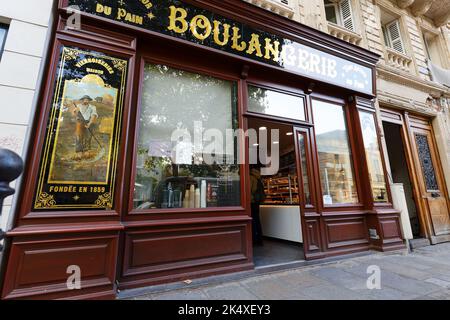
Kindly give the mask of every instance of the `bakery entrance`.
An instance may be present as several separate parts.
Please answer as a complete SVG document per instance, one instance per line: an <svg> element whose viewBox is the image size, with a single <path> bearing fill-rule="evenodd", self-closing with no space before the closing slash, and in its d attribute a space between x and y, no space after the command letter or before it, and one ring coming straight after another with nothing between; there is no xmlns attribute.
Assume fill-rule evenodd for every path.
<svg viewBox="0 0 450 320"><path fill-rule="evenodd" d="M257 268L295 262L304 260L301 206L305 197L302 190L300 178L307 168L302 170L301 166L306 166L306 154L305 145L307 137L307 130L303 130L292 125L293 124L248 117L251 195L252 203L254 263Z"/></svg>

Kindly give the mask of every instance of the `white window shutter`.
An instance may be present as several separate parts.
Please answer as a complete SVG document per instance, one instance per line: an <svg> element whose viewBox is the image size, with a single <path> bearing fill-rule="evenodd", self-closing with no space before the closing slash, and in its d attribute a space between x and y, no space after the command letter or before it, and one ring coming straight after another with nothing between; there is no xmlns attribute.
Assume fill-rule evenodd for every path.
<svg viewBox="0 0 450 320"><path fill-rule="evenodd" d="M349 30L354 31L355 31L355 25L354 18L352 10L351 0L341 0L339 4L342 22L342 26Z"/></svg>
<svg viewBox="0 0 450 320"><path fill-rule="evenodd" d="M401 30L399 20L397 20L393 22L386 26L388 33L391 48L401 53L405 53L405 49L403 43L401 35Z"/></svg>

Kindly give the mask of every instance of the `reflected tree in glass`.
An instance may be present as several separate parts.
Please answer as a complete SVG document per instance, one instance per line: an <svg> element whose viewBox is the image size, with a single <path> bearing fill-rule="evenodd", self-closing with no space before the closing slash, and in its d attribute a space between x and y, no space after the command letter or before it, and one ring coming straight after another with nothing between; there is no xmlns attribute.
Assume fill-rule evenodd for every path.
<svg viewBox="0 0 450 320"><path fill-rule="evenodd" d="M203 130L197 130L197 136L203 137L205 130L214 129L226 139L226 129L235 129L238 125L236 111L237 96L235 83L160 65L147 64L145 67L139 126L137 173L134 204L137 209L175 208L201 208L219 206L235 206L240 204L239 166L237 164L236 139L234 143L235 149L233 154L227 154L225 149L206 155L214 157L218 160L213 163L206 162L203 148L212 141L200 141L200 147L194 140L196 127L194 122L200 122ZM189 133L189 139L174 140L172 136L177 130Z"/></svg>

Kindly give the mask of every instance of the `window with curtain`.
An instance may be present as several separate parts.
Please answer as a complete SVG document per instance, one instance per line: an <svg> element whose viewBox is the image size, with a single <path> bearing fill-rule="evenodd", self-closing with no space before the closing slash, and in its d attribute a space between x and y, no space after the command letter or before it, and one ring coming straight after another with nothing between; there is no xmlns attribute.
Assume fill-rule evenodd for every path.
<svg viewBox="0 0 450 320"><path fill-rule="evenodd" d="M162 65L146 64L144 72L143 93L142 97L139 124L134 202L134 207L139 210L158 209L197 209L213 207L240 206L240 173L237 158L237 141L234 136L227 133L228 129L232 130L237 128L237 88L236 83L172 68Z"/></svg>
<svg viewBox="0 0 450 320"><path fill-rule="evenodd" d="M320 175L324 205L345 204L352 204L359 202L354 176L354 172L344 107L339 105L317 100L313 100L313 112L317 147L318 151Z"/></svg>

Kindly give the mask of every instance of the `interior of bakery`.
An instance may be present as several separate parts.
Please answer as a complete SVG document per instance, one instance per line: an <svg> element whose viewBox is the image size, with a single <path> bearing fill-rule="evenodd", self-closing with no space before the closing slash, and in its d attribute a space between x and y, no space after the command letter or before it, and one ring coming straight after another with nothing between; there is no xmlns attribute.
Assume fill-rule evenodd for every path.
<svg viewBox="0 0 450 320"><path fill-rule="evenodd" d="M295 143L294 129L292 125L281 122L270 121L254 117L256 118L248 118L248 129L258 133L258 141L249 141L249 155L258 154L258 165L250 168L257 167L261 174L261 181L264 186L264 192L265 196L259 207L259 212L262 234L262 241L256 241L254 236L254 262L257 268L300 261L304 260L300 205L300 191L297 170L297 159ZM278 170L265 170L273 172L266 173L261 167L271 167L273 156L279 154ZM259 153L261 148L266 149L267 159ZM267 135L267 144L262 140L265 131ZM275 130L278 130L278 137L275 137Z"/></svg>

